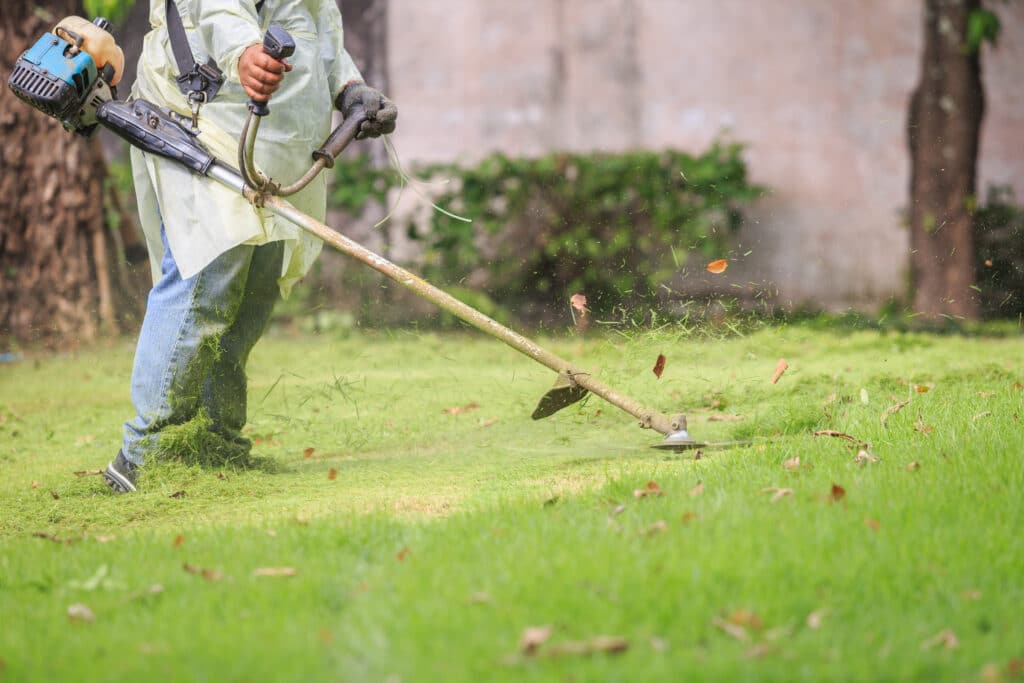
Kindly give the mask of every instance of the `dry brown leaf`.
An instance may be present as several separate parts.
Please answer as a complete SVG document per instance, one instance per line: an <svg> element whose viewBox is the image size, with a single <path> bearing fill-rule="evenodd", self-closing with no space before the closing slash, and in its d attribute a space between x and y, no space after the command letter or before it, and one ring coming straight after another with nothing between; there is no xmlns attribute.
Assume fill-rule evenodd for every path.
<svg viewBox="0 0 1024 683"><path fill-rule="evenodd" d="M846 496L846 492L844 488L834 483L833 482L831 489L831 497L832 501L837 502L842 500Z"/></svg>
<svg viewBox="0 0 1024 683"><path fill-rule="evenodd" d="M854 462L862 466L869 463L873 464L879 462L879 458L871 454L865 450L859 450L857 454L854 458Z"/></svg>
<svg viewBox="0 0 1024 683"><path fill-rule="evenodd" d="M33 532L32 536L38 538L49 540L56 543L64 543L64 541L58 537L59 536L55 533L52 534L44 532Z"/></svg>
<svg viewBox="0 0 1024 683"><path fill-rule="evenodd" d="M667 530L668 526L664 520L656 520L653 524L642 531L640 535L649 536L653 536Z"/></svg>
<svg viewBox="0 0 1024 683"><path fill-rule="evenodd" d="M40 487L40 482L36 481L32 481L31 484L31 488L35 489Z"/></svg>
<svg viewBox="0 0 1024 683"><path fill-rule="evenodd" d="M628 649L629 645L628 641L624 637L615 636L600 635L592 637L589 642L592 651L616 654L624 652Z"/></svg>
<svg viewBox="0 0 1024 683"><path fill-rule="evenodd" d="M706 266L706 270L710 273L715 274L720 274L725 272L728 266L728 261L725 259L718 259L708 263Z"/></svg>
<svg viewBox="0 0 1024 683"><path fill-rule="evenodd" d="M173 546L176 547L180 547L184 542L185 538L183 534L179 534L174 537Z"/></svg>
<svg viewBox="0 0 1024 683"><path fill-rule="evenodd" d="M737 609L730 614L728 620L732 623L736 625L755 630L761 629L764 625L762 620L757 614L750 610L744 609Z"/></svg>
<svg viewBox="0 0 1024 683"><path fill-rule="evenodd" d="M329 471L327 475L327 479L331 481L335 480L337 477L338 472L337 469L332 467Z"/></svg>
<svg viewBox="0 0 1024 683"><path fill-rule="evenodd" d="M653 368L653 372L657 378L660 378L665 368L666 362L666 358L664 354L659 354L656 360L656 362Z"/></svg>
<svg viewBox="0 0 1024 683"><path fill-rule="evenodd" d="M956 635L951 629L948 628L943 630L928 640L921 643L921 650L930 650L939 647L949 650L955 649L959 647L959 641Z"/></svg>
<svg viewBox="0 0 1024 683"><path fill-rule="evenodd" d="M712 625L718 628L727 634L738 640L745 642L749 640L749 636L745 628L716 616L712 621Z"/></svg>
<svg viewBox="0 0 1024 683"><path fill-rule="evenodd" d="M539 647L549 639L553 630L552 626L548 625L527 627L523 632L519 641L519 648L522 653L529 655L535 654Z"/></svg>
<svg viewBox="0 0 1024 683"><path fill-rule="evenodd" d="M985 259L984 264L987 267L992 267L993 265L993 261L990 259Z"/></svg>
<svg viewBox="0 0 1024 683"><path fill-rule="evenodd" d="M664 492L655 481L648 481L644 489L638 489L634 490L633 494L635 498L641 498L649 496L661 496Z"/></svg>
<svg viewBox="0 0 1024 683"><path fill-rule="evenodd" d="M222 573L217 570L200 567L186 563L182 565L183 570L191 574L198 575L209 581L217 581L224 578Z"/></svg>
<svg viewBox="0 0 1024 683"><path fill-rule="evenodd" d="M88 469L84 470L76 471L73 472L75 476L79 477L95 475L99 475L103 473L103 470L97 469Z"/></svg>
<svg viewBox="0 0 1024 683"><path fill-rule="evenodd" d="M869 518L865 518L865 525L874 531L880 530L880 522L873 518L867 517Z"/></svg>
<svg viewBox="0 0 1024 683"><path fill-rule="evenodd" d="M170 498L176 499L180 499L186 496L186 490L179 490L169 495Z"/></svg>
<svg viewBox="0 0 1024 683"><path fill-rule="evenodd" d="M771 384L776 384L788 368L788 364L784 358L780 358L777 363L771 379Z"/></svg>
<svg viewBox="0 0 1024 683"><path fill-rule="evenodd" d="M690 497L696 497L702 495L704 492L705 488L702 482L698 482L698 484L691 489L689 493Z"/></svg>
<svg viewBox="0 0 1024 683"><path fill-rule="evenodd" d="M397 552L396 557L397 561L402 562L409 556L411 552L408 546L404 546Z"/></svg>
<svg viewBox="0 0 1024 683"><path fill-rule="evenodd" d="M926 393L931 390L935 385L931 383L925 384L914 384L913 387L914 391L921 394Z"/></svg>
<svg viewBox="0 0 1024 683"><path fill-rule="evenodd" d="M95 615L88 606L80 603L76 603L69 606L67 610L67 616L74 622L78 622L91 623L95 621Z"/></svg>
<svg viewBox="0 0 1024 683"><path fill-rule="evenodd" d="M480 407L479 403L473 402L462 406L452 406L442 410L443 413L453 415L458 415L472 411Z"/></svg>
<svg viewBox="0 0 1024 683"><path fill-rule="evenodd" d="M570 303L573 309L574 309L579 313L581 317L585 317L588 311L586 307L587 302L587 298L583 293L578 293L570 296Z"/></svg>
<svg viewBox="0 0 1024 683"><path fill-rule="evenodd" d="M819 609L811 612L806 619L806 624L809 629L816 630L821 627L824 617L828 614L828 610L824 609Z"/></svg>
<svg viewBox="0 0 1024 683"><path fill-rule="evenodd" d="M293 567L281 566L283 567L262 567L256 568L253 572L253 577L293 577L298 574L298 570Z"/></svg>
<svg viewBox="0 0 1024 683"><path fill-rule="evenodd" d="M1013 658L1008 661L1006 668L1007 675L1012 678L1016 678L1023 674L1024 674L1024 657L1016 657L1018 658Z"/></svg>
<svg viewBox="0 0 1024 683"><path fill-rule="evenodd" d="M868 447L867 443L852 436L844 433L833 430L819 430L812 433L814 437L825 436L843 439L863 447Z"/></svg>
<svg viewBox="0 0 1024 683"><path fill-rule="evenodd" d="M54 490L51 489L49 492L51 496L54 500L59 500L60 498L59 494Z"/></svg>
<svg viewBox="0 0 1024 683"><path fill-rule="evenodd" d="M792 471L797 471L800 467L800 456L798 455L784 461L782 465L785 469Z"/></svg>
<svg viewBox="0 0 1024 683"><path fill-rule="evenodd" d="M689 522L697 518L697 513L692 511L687 511L681 516L681 520L684 524Z"/></svg>
<svg viewBox="0 0 1024 683"><path fill-rule="evenodd" d="M914 426L914 430L922 434L927 435L931 433L934 429L934 427L926 425L923 420L922 414L918 413L918 419Z"/></svg>
<svg viewBox="0 0 1024 683"><path fill-rule="evenodd" d="M906 470L909 472L917 471L920 467L920 463L916 461L913 461L906 466Z"/></svg>
<svg viewBox="0 0 1024 683"><path fill-rule="evenodd" d="M313 455L315 451L315 447L308 447L303 450L303 455L305 459L310 459Z"/></svg>
<svg viewBox="0 0 1024 683"><path fill-rule="evenodd" d="M98 535L93 538L96 542L104 544L114 541L116 538L116 536L110 535Z"/></svg>
<svg viewBox="0 0 1024 683"><path fill-rule="evenodd" d="M880 419L881 423L885 425L890 416L894 415L907 405L909 404L910 400L900 402L886 409L886 410L882 415Z"/></svg>
<svg viewBox="0 0 1024 683"><path fill-rule="evenodd" d="M773 487L766 487L761 490L762 493L771 493L773 494L770 500L771 503L775 503L785 497L793 495L793 490L789 488Z"/></svg>

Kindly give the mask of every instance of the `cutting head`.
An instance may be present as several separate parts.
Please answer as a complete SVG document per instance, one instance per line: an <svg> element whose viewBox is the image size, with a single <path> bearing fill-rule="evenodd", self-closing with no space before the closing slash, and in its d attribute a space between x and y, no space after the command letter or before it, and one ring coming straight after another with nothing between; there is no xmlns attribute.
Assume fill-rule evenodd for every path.
<svg viewBox="0 0 1024 683"><path fill-rule="evenodd" d="M588 394L588 390L575 383L567 373L559 373L555 385L540 400L531 417L535 420L543 419L581 400Z"/></svg>

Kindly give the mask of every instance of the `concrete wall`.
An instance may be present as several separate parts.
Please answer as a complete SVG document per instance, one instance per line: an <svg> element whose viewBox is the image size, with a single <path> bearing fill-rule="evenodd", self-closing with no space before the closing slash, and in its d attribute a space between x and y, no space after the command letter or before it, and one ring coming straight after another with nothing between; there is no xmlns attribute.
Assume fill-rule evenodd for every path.
<svg viewBox="0 0 1024 683"><path fill-rule="evenodd" d="M735 254L753 251L728 270L730 281L772 283L785 301L870 308L903 290L909 240L900 223L910 177L905 135L907 102L919 69L922 11L921 0L471 0L389 0L390 93L400 106L400 126L394 142L404 161L474 160L497 148L511 154L536 155L554 149L580 150L672 147L698 152L721 134L747 144L752 180L770 186L774 193L758 206ZM985 49L984 65L988 102L980 164L981 191L990 183L1012 183L1024 200L1024 2L996 5L1004 27L999 49Z"/></svg>

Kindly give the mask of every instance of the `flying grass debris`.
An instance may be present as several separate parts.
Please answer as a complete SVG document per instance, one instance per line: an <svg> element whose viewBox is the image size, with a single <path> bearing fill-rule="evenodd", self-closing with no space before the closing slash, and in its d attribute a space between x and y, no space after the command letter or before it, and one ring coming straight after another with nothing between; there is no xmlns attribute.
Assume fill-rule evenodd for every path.
<svg viewBox="0 0 1024 683"><path fill-rule="evenodd" d="M728 261L725 259L718 259L708 263L706 266L706 270L710 273L715 274L721 274L725 272L728 266Z"/></svg>

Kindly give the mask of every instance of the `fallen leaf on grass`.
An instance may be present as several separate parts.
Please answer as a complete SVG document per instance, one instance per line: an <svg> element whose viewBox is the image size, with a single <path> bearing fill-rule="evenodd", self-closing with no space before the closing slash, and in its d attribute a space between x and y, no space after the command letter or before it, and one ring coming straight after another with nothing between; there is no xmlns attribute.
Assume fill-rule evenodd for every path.
<svg viewBox="0 0 1024 683"><path fill-rule="evenodd" d="M402 562L409 556L411 552L408 546L404 546L397 552L396 557L397 561Z"/></svg>
<svg viewBox="0 0 1024 683"><path fill-rule="evenodd" d="M657 378L661 377L666 365L666 358L664 354L659 354L656 360L656 362L653 368L653 372Z"/></svg>
<svg viewBox="0 0 1024 683"><path fill-rule="evenodd" d="M74 622L78 622L91 623L95 621L95 615L88 606L80 603L76 603L69 606L67 610L67 616Z"/></svg>
<svg viewBox="0 0 1024 683"><path fill-rule="evenodd" d="M253 572L253 577L292 577L297 576L298 572L297 568L284 566L282 567L264 567L256 568Z"/></svg>
<svg viewBox="0 0 1024 683"><path fill-rule="evenodd" d="M32 537L39 538L49 540L56 543L63 543L66 542L62 539L60 539L56 533L51 534L44 532L40 532L36 531L38 532L33 532Z"/></svg>
<svg viewBox="0 0 1024 683"><path fill-rule="evenodd" d="M480 424L481 427L489 427L494 425L498 423L498 419L494 418L483 420ZM598 410L598 415L600 412Z"/></svg>
<svg viewBox="0 0 1024 683"><path fill-rule="evenodd" d="M704 492L705 488L702 482L698 482L698 484L691 489L689 493L690 497L696 497L702 495Z"/></svg>
<svg viewBox="0 0 1024 683"><path fill-rule="evenodd" d="M828 610L824 609L819 609L811 612L806 619L806 624L809 629L816 630L821 627L824 617L828 614Z"/></svg>
<svg viewBox="0 0 1024 683"><path fill-rule="evenodd" d="M750 639L746 629L739 625L723 619L719 617L715 617L712 621L712 625L718 628L735 639L745 642Z"/></svg>
<svg viewBox="0 0 1024 683"><path fill-rule="evenodd" d="M553 630L549 624L544 626L539 626L527 627L523 632L519 641L519 647L520 651L526 654L534 654L540 646L550 638Z"/></svg>
<svg viewBox="0 0 1024 683"><path fill-rule="evenodd" d="M611 510L610 516L616 516L620 514L626 510L627 506L623 504L620 504Z"/></svg>
<svg viewBox="0 0 1024 683"><path fill-rule="evenodd" d="M920 463L916 461L913 461L907 465L905 469L909 472L917 471L920 467Z"/></svg>
<svg viewBox="0 0 1024 683"><path fill-rule="evenodd" d="M74 471L73 474L78 477L88 476L93 475L99 475L103 473L103 470L97 469L85 469L87 470Z"/></svg>
<svg viewBox="0 0 1024 683"><path fill-rule="evenodd" d="M769 502L773 503L777 502L783 498L788 496L793 495L793 490L789 488L773 487L767 487L762 489L761 488L761 493L771 493L773 494L769 501Z"/></svg>
<svg viewBox="0 0 1024 683"><path fill-rule="evenodd" d="M38 488L39 488L40 484L38 481L32 481L31 484L31 488L35 489Z"/></svg>
<svg viewBox="0 0 1024 683"><path fill-rule="evenodd" d="M900 402L886 409L880 418L882 425L886 425L887 421L890 417L898 412L911 402L908 400Z"/></svg>
<svg viewBox="0 0 1024 683"><path fill-rule="evenodd" d="M332 467L329 471L327 475L327 479L331 481L335 480L337 477L338 472L337 469Z"/></svg>
<svg viewBox="0 0 1024 683"><path fill-rule="evenodd" d="M777 363L773 374L771 380L772 385L776 384L788 368L788 364L784 358L780 358Z"/></svg>
<svg viewBox="0 0 1024 683"><path fill-rule="evenodd" d="M786 469L792 471L797 471L800 467L800 456L798 455L783 461L782 466Z"/></svg>
<svg viewBox="0 0 1024 683"><path fill-rule="evenodd" d="M913 388L916 393L926 393L935 387L933 383L928 383L926 384L914 384Z"/></svg>
<svg viewBox="0 0 1024 683"><path fill-rule="evenodd" d="M565 655L589 655L595 653L620 654L628 649L629 643L625 638L614 636L599 635L584 641L567 641L550 646L547 650L547 654L554 656Z"/></svg>
<svg viewBox="0 0 1024 683"><path fill-rule="evenodd" d="M203 568L186 563L182 565L183 570L191 574L198 575L209 581L217 581L224 578L223 574L219 571L214 569Z"/></svg>
<svg viewBox="0 0 1024 683"><path fill-rule="evenodd" d="M442 412L446 414L457 415L469 412L480 407L479 403L472 402L463 406L454 406L443 409Z"/></svg>
<svg viewBox="0 0 1024 683"><path fill-rule="evenodd" d="M836 502L840 501L846 496L846 492L844 488L834 483L833 482L831 489L831 501Z"/></svg>
<svg viewBox="0 0 1024 683"><path fill-rule="evenodd" d="M94 537L95 541L103 544L111 542L115 540L117 536L109 535L98 535Z"/></svg>
<svg viewBox="0 0 1024 683"><path fill-rule="evenodd" d="M303 450L303 455L305 459L311 459L316 449L312 447L308 447Z"/></svg>
<svg viewBox="0 0 1024 683"><path fill-rule="evenodd" d="M653 524L642 531L640 535L648 536L652 536L667 530L668 526L664 520L656 520Z"/></svg>
<svg viewBox="0 0 1024 683"><path fill-rule="evenodd" d="M170 498L179 499L183 498L187 495L185 490L179 490L169 495Z"/></svg>
<svg viewBox="0 0 1024 683"><path fill-rule="evenodd" d="M54 500L59 500L60 498L59 494L54 490L51 489L49 492L51 496Z"/></svg>
<svg viewBox="0 0 1024 683"><path fill-rule="evenodd" d="M930 650L939 647L949 650L956 649L959 645L959 641L956 635L952 630L947 628L941 631L933 637L922 642L921 647L922 650Z"/></svg>
<svg viewBox="0 0 1024 683"><path fill-rule="evenodd" d="M706 265L706 270L713 274L720 274L725 272L728 266L728 261L725 259L718 259L710 262Z"/></svg>
<svg viewBox="0 0 1024 683"><path fill-rule="evenodd" d="M570 303L573 309L574 309L579 313L581 317L585 317L587 313L586 303L587 305L587 298L583 293L578 293L570 296Z"/></svg>
<svg viewBox="0 0 1024 683"><path fill-rule="evenodd" d="M643 498L649 496L662 496L664 492L655 481L648 481L644 489L638 489L634 490L633 494L635 498Z"/></svg>
<svg viewBox="0 0 1024 683"><path fill-rule="evenodd" d="M873 518L867 517L869 518L865 518L865 525L874 531L880 530L880 522Z"/></svg>
<svg viewBox="0 0 1024 683"><path fill-rule="evenodd" d="M854 458L855 463L863 466L868 463L873 464L879 462L879 458L871 454L865 450L859 450L857 454Z"/></svg>
<svg viewBox="0 0 1024 683"><path fill-rule="evenodd" d="M1006 670L1008 676L1015 678L1024 673L1024 657L1013 658L1007 663Z"/></svg>
<svg viewBox="0 0 1024 683"><path fill-rule="evenodd" d="M729 614L728 621L731 623L746 628L757 630L763 628L764 624L761 618L753 611L745 609L738 609Z"/></svg>
<svg viewBox="0 0 1024 683"><path fill-rule="evenodd" d="M930 434L935 428L931 426L925 425L923 418L919 412L917 422L915 423L914 430L925 435Z"/></svg>
<svg viewBox="0 0 1024 683"><path fill-rule="evenodd" d="M179 534L174 537L173 546L177 548L177 547L181 547L184 542L185 538L183 534Z"/></svg>
<svg viewBox="0 0 1024 683"><path fill-rule="evenodd" d="M681 517L681 521L685 524L697 518L697 513L692 511L688 511L683 513Z"/></svg>
<svg viewBox="0 0 1024 683"><path fill-rule="evenodd" d="M814 437L825 436L843 439L863 447L868 447L867 443L852 436L844 433L833 430L819 430L812 433Z"/></svg>

